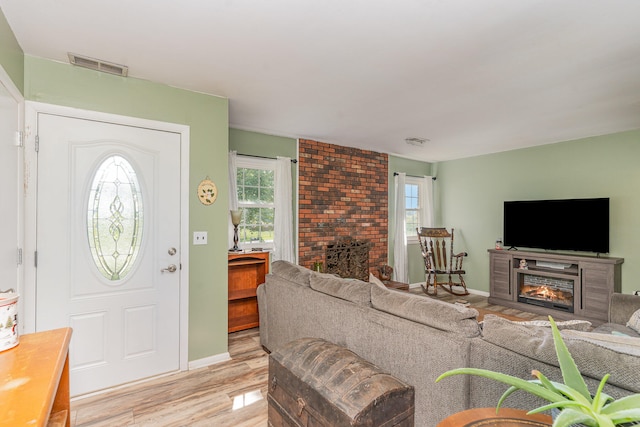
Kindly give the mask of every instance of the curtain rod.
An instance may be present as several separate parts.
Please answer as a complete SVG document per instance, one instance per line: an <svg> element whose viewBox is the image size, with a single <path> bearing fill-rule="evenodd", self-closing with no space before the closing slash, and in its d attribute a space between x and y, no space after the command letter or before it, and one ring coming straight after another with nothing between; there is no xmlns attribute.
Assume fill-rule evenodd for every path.
<svg viewBox="0 0 640 427"><path fill-rule="evenodd" d="M411 177L422 178L423 176L407 175L405 175ZM397 172L394 172L393 175L396 176L400 173ZM433 178L431 179L435 181L438 178L434 176L435 177L431 177Z"/></svg>
<svg viewBox="0 0 640 427"><path fill-rule="evenodd" d="M275 160L277 159L274 157L263 156L255 155L250 155L242 154L238 153L238 155L244 156L246 157L250 157ZM296 163L299 161L296 159L290 159L292 163Z"/></svg>

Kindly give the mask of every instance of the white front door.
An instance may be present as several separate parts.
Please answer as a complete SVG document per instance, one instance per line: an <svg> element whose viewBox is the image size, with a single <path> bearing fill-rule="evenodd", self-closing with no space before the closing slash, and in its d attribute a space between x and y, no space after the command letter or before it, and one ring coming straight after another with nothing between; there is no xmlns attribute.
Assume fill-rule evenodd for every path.
<svg viewBox="0 0 640 427"><path fill-rule="evenodd" d="M180 267L181 263L180 188L180 133L43 113L37 113L38 136L36 237L37 253L36 288L36 331L69 326L73 328L70 355L71 395L78 395L180 369Z"/></svg>

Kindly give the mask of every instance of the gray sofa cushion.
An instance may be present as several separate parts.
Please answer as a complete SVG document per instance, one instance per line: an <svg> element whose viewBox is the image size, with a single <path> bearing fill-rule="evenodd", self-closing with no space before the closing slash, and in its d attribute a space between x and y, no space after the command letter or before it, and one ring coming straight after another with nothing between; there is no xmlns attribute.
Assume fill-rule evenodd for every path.
<svg viewBox="0 0 640 427"><path fill-rule="evenodd" d="M613 293L611 296L609 314L609 323L616 323L624 325L629 321L633 313L640 308L640 296L627 294Z"/></svg>
<svg viewBox="0 0 640 427"><path fill-rule="evenodd" d="M279 260L273 262L271 265L270 273L274 275L294 283L300 284L306 286L310 286L310 276L312 271L306 268L286 261Z"/></svg>
<svg viewBox="0 0 640 427"><path fill-rule="evenodd" d="M315 272L311 272L310 279L310 285L312 289L326 294L364 306L371 306L371 284L355 279L348 279L337 277L331 274L327 274Z"/></svg>
<svg viewBox="0 0 640 427"><path fill-rule="evenodd" d="M441 330L458 333L466 337L475 337L481 333L476 319L478 312L474 309L467 308L456 304L452 304L430 298L426 296L416 295L407 292L392 290L374 283L371 287L371 302L373 307L379 310L416 322Z"/></svg>
<svg viewBox="0 0 640 427"><path fill-rule="evenodd" d="M607 373L611 374L610 383L636 392L640 391L640 339L627 337L618 337L588 332L569 330L560 331L564 341L583 375L599 379ZM559 366L555 350L551 329L547 327L529 326L523 325L492 315L488 315L484 317L483 334L483 340L527 357L547 363L554 366ZM637 341L637 346L632 344ZM532 369L537 368L533 364Z"/></svg>

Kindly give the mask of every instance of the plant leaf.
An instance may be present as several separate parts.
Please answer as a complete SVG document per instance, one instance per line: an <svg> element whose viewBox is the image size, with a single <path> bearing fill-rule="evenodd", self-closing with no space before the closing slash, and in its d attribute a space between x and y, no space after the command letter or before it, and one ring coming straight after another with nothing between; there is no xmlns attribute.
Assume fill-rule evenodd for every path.
<svg viewBox="0 0 640 427"><path fill-rule="evenodd" d="M568 401L557 402L542 406L529 411L528 414L538 413L555 408L561 409L574 407L577 408L585 408L585 406L579 403L572 401ZM577 409L579 412L585 412L581 409Z"/></svg>
<svg viewBox="0 0 640 427"><path fill-rule="evenodd" d="M598 388L595 395L594 394L592 408L595 412L600 413L602 409L608 400L613 400L613 398L602 391L607 381L611 374L606 374L602 379L599 384Z"/></svg>
<svg viewBox="0 0 640 427"><path fill-rule="evenodd" d="M598 426L597 421L592 417L582 412L569 408L561 411L554 421L553 423L553 427L568 427L574 424L582 423L589 426L594 427L605 427L603 426Z"/></svg>
<svg viewBox="0 0 640 427"><path fill-rule="evenodd" d="M551 315L549 316L554 342L557 357L565 385L577 391L591 402L591 396L586 384L573 359L566 345L563 341L557 326Z"/></svg>
<svg viewBox="0 0 640 427"><path fill-rule="evenodd" d="M525 391L551 402L565 401L565 397L560 394L553 391L549 390L538 384L516 377L488 370L475 368L458 368L446 372L439 376L435 381L438 382L442 379L453 375L466 374L479 376L498 381Z"/></svg>
<svg viewBox="0 0 640 427"><path fill-rule="evenodd" d="M636 407L631 409L618 411L618 412L609 415L613 422L617 424L625 422L629 422L640 421L640 407Z"/></svg>
<svg viewBox="0 0 640 427"><path fill-rule="evenodd" d="M551 381L539 371L533 369L532 374L532 375L537 378L544 387L555 392L559 392L555 387Z"/></svg>
<svg viewBox="0 0 640 427"><path fill-rule="evenodd" d="M509 396L514 392L520 389L514 386L511 386L506 390L500 398L496 406L496 410L498 410L501 406L505 399Z"/></svg>
<svg viewBox="0 0 640 427"><path fill-rule="evenodd" d="M626 396L619 399L610 403L603 408L601 412L604 414L608 414L611 416L616 413L622 411L630 410L640 408L640 394L636 394L632 395Z"/></svg>
<svg viewBox="0 0 640 427"><path fill-rule="evenodd" d="M564 384L552 382L556 389L564 396L566 396L566 400L574 401L583 406L589 410L591 410L592 403L591 399L587 399L578 391Z"/></svg>

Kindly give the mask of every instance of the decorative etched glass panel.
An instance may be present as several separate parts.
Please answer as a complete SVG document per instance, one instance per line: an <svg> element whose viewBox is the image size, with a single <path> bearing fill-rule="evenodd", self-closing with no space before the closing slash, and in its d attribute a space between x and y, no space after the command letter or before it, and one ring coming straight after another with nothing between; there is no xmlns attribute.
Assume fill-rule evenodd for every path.
<svg viewBox="0 0 640 427"><path fill-rule="evenodd" d="M93 260L100 274L109 280L114 281L123 279L130 271L139 253L142 240L143 220L143 207L141 189L134 168L126 159L119 155L113 155L104 160L96 170L90 190L88 205L87 228L89 244Z"/></svg>

